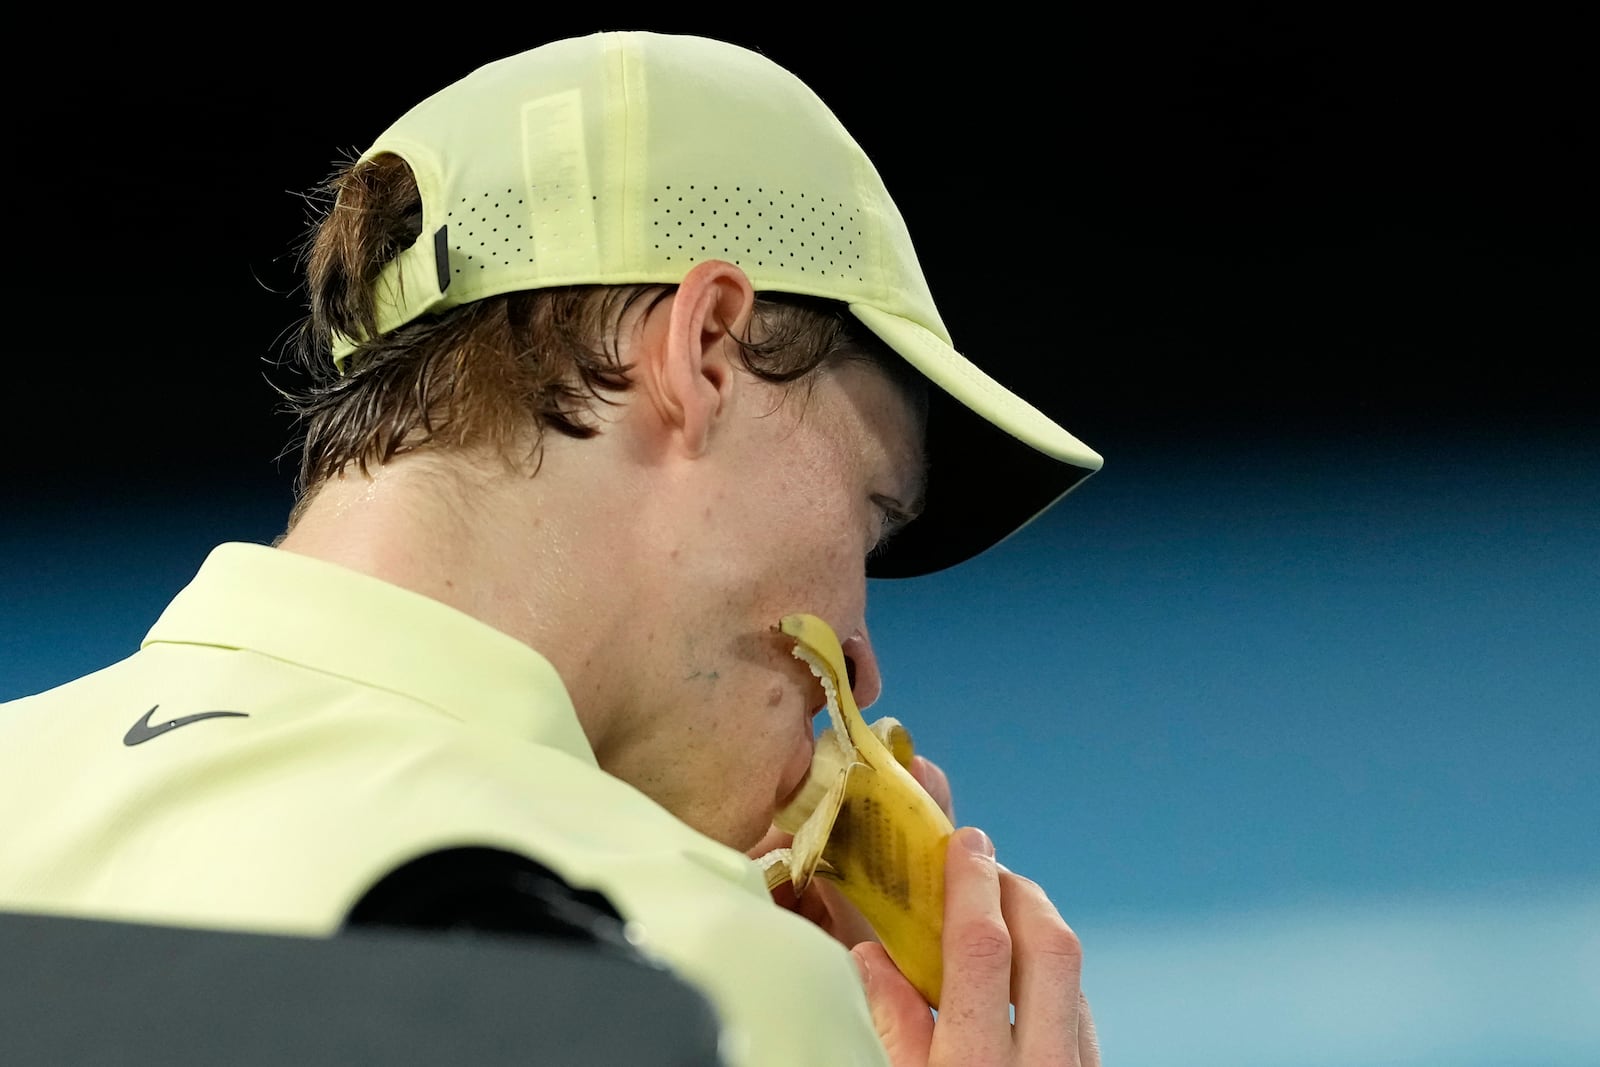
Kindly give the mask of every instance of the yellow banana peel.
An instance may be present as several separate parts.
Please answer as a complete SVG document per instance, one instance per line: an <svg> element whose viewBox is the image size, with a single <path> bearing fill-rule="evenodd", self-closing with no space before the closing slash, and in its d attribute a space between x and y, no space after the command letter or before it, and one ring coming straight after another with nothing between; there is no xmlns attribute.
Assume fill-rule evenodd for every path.
<svg viewBox="0 0 1600 1067"><path fill-rule="evenodd" d="M793 836L792 844L759 857L770 890L789 880L797 894L803 892L814 875L832 881L869 922L890 957L933 1008L937 1009L942 978L941 936L943 923L945 850L954 828L947 815L909 772L913 751L912 739L900 721L885 716L867 725L854 700L840 643L828 622L808 614L791 614L781 619L780 630L795 639L794 655L808 664L824 690L831 725L819 734L810 774L795 798L775 818L776 825Z"/></svg>

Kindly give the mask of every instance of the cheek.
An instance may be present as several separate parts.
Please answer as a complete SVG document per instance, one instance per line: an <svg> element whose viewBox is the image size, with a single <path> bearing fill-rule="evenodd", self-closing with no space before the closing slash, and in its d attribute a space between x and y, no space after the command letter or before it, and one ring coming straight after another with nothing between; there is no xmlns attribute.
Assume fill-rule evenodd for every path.
<svg viewBox="0 0 1600 1067"><path fill-rule="evenodd" d="M864 596L864 567L862 551L832 530L793 529L785 539L785 544L769 558L763 572L750 587L750 605L771 618L774 627L784 615L798 610L829 617L847 619L863 610L859 600ZM786 655L790 646L782 643L781 650Z"/></svg>
<svg viewBox="0 0 1600 1067"><path fill-rule="evenodd" d="M818 581L836 581L839 576L863 569L866 546L865 518L858 509L851 509L838 491L827 495L801 491L774 497L765 489L760 500L730 500L709 519L720 527L721 565L741 581L750 583L750 592L761 586L765 595L784 590L794 594L816 589Z"/></svg>

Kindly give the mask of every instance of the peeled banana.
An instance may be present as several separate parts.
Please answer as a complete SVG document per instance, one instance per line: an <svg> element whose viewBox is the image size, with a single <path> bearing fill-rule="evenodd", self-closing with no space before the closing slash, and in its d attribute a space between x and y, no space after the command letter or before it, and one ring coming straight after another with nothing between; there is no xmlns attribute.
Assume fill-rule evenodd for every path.
<svg viewBox="0 0 1600 1067"><path fill-rule="evenodd" d="M942 978L941 932L943 923L945 850L954 826L944 812L909 772L913 749L909 733L897 720L884 716L868 726L853 698L841 646L829 623L809 614L791 614L780 620L781 631L797 640L792 654L808 664L822 684L831 725L819 734L810 774L798 794L774 819L779 828L793 835L792 844L759 857L770 890L788 880L798 895L815 875L832 881L871 925L891 958L932 1007L937 1009Z"/></svg>

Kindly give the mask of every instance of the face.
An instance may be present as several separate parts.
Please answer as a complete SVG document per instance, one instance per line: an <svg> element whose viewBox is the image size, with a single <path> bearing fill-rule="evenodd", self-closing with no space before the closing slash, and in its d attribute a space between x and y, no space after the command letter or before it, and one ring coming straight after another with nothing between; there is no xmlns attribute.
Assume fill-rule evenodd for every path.
<svg viewBox="0 0 1600 1067"><path fill-rule="evenodd" d="M866 362L848 361L827 366L806 383L778 387L744 374L708 450L679 491L685 505L657 561L665 576L655 617L670 620L643 644L651 650L649 706L634 720L644 725L625 750L612 753L606 768L638 786L701 831L742 851L766 834L774 813L799 786L809 768L823 691L776 626L784 614L806 611L831 623L853 665L853 692L862 708L876 699L881 684L865 626L867 555L915 508L923 477L920 421L909 401L882 371Z"/></svg>

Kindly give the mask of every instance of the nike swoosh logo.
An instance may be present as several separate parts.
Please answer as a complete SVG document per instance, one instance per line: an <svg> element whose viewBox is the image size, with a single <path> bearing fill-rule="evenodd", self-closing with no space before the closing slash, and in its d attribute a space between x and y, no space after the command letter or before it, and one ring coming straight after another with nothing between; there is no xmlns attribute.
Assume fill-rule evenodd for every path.
<svg viewBox="0 0 1600 1067"><path fill-rule="evenodd" d="M150 719L160 705L155 705L138 720L125 734L123 742L128 747L137 745L175 729L201 720L220 717L249 717L246 713L227 711L209 711L180 717L160 724L152 725Z"/></svg>

